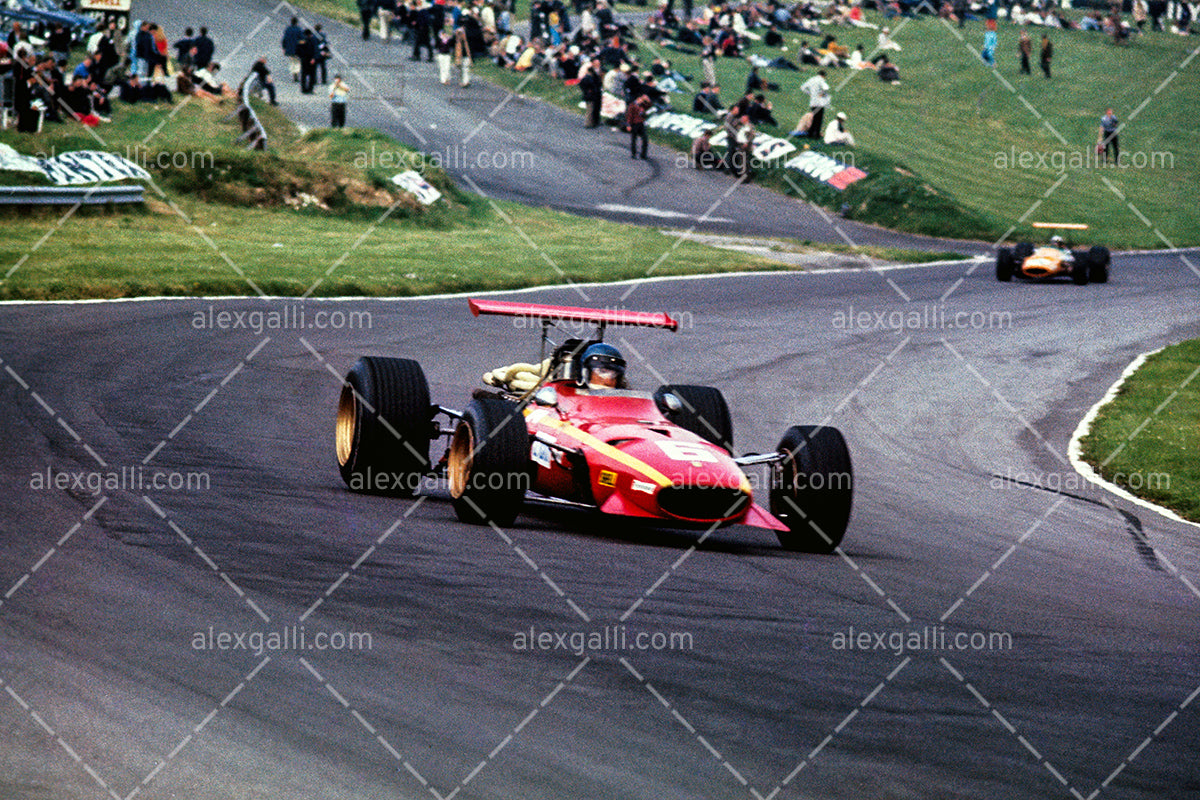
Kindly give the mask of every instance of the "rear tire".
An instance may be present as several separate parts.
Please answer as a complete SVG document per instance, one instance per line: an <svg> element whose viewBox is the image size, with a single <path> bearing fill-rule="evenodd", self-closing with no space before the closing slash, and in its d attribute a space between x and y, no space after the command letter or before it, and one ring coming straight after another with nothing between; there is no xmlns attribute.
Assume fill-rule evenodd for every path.
<svg viewBox="0 0 1200 800"><path fill-rule="evenodd" d="M1002 248L998 250L996 258L996 277L999 282L1011 282L1014 268L1013 253L1010 248Z"/></svg>
<svg viewBox="0 0 1200 800"><path fill-rule="evenodd" d="M408 496L415 494L422 476L429 471L429 450L432 437L432 412L427 381L418 362L406 359L362 356L348 373L339 400L335 432L336 454L342 479L351 490L364 492Z"/></svg>
<svg viewBox="0 0 1200 800"><path fill-rule="evenodd" d="M1111 255L1108 249L1102 246L1097 245L1089 249L1089 257L1091 262L1089 277L1090 281L1096 283L1107 283L1109 276L1109 269L1111 261Z"/></svg>
<svg viewBox="0 0 1200 800"><path fill-rule="evenodd" d="M712 387L692 385L662 385L653 395L661 412L673 423L733 453L733 431L729 408L720 390ZM669 410L664 397L669 393L675 395L681 402L683 407L677 411Z"/></svg>
<svg viewBox="0 0 1200 800"><path fill-rule="evenodd" d="M480 397L471 401L453 434L449 451L447 472L454 510L460 521L470 524L483 525L494 523L500 526L511 525L523 505L525 493L531 484L529 433L518 405L502 398Z"/></svg>
<svg viewBox="0 0 1200 800"><path fill-rule="evenodd" d="M837 429L829 427L793 426L786 431L777 449L786 456L773 475L770 502L771 512L788 526L789 532L777 532L781 545L785 550L824 553L834 552L844 536L851 512L853 493L853 477L851 459L844 437Z"/></svg>

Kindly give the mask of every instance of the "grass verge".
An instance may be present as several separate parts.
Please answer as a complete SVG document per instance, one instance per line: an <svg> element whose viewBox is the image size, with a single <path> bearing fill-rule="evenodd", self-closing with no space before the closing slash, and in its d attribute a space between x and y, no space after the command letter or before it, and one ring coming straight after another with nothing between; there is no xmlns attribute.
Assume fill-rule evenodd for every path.
<svg viewBox="0 0 1200 800"><path fill-rule="evenodd" d="M1192 340L1168 348L1150 357L1122 386L1114 400L1103 408L1082 443L1083 458L1106 479L1137 495L1172 509L1187 519L1200 521L1200 446L1200 341Z"/></svg>
<svg viewBox="0 0 1200 800"><path fill-rule="evenodd" d="M373 130L311 131L302 135L274 108L259 109L276 150L253 154L233 145L239 129L226 118L228 109L191 101L174 108L143 106L116 109L113 123L98 128L99 141L77 126L51 126L35 137L0 131L0 140L25 153L50 155L82 149L113 151L145 165L156 180L142 208L12 208L0 210L0 299L106 298L151 295L252 295L259 289L267 294L398 296L727 271L785 269L775 261L664 238L657 229L624 225L484 199L461 191L438 169L422 165L426 179L445 195L428 209L391 185L388 179L403 168L371 167L357 156L373 148L409 158L413 151ZM37 183L36 176L8 175L22 183Z"/></svg>

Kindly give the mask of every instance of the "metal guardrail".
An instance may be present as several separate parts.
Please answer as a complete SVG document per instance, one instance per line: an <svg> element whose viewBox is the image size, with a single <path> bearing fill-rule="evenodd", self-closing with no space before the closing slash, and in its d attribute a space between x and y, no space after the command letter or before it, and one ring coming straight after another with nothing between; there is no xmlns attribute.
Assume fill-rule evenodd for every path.
<svg viewBox="0 0 1200 800"><path fill-rule="evenodd" d="M240 120L243 132L237 141L246 141L248 149L267 150L267 134L259 119L250 104L250 95L253 88L257 83L257 77L252 71L242 82L238 93L241 103L234 113Z"/></svg>
<svg viewBox="0 0 1200 800"><path fill-rule="evenodd" d="M144 203L144 187L140 185L118 185L111 186L69 187L47 186L0 186L0 205L95 205L125 203Z"/></svg>

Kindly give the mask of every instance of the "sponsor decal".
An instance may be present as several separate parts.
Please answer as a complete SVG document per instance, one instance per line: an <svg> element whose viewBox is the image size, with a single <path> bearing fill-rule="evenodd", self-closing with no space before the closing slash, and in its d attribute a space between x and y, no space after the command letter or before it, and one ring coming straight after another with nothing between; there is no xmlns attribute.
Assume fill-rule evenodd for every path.
<svg viewBox="0 0 1200 800"><path fill-rule="evenodd" d="M531 448L531 458L534 462L547 469L551 468L552 464L552 453L551 449L546 443L535 440Z"/></svg>
<svg viewBox="0 0 1200 800"><path fill-rule="evenodd" d="M602 470L599 474L597 483L601 486L609 487L611 488L616 486L617 478L617 473L609 470Z"/></svg>
<svg viewBox="0 0 1200 800"><path fill-rule="evenodd" d="M632 490L648 494L653 494L656 488L655 484L639 480L633 480L631 486Z"/></svg>

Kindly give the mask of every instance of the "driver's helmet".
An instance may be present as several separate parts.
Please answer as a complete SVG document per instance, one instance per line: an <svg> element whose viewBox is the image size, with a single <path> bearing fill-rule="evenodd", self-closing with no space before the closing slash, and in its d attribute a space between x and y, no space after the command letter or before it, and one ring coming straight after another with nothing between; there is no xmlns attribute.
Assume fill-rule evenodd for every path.
<svg viewBox="0 0 1200 800"><path fill-rule="evenodd" d="M618 388L624 385L626 363L618 349L607 343L599 342L591 345L584 351L581 357L583 383L590 388Z"/></svg>
<svg viewBox="0 0 1200 800"><path fill-rule="evenodd" d="M1051 245L1057 248L1062 248L1065 246L1065 242L1064 238L1060 235L1053 235L1050 240Z"/></svg>

